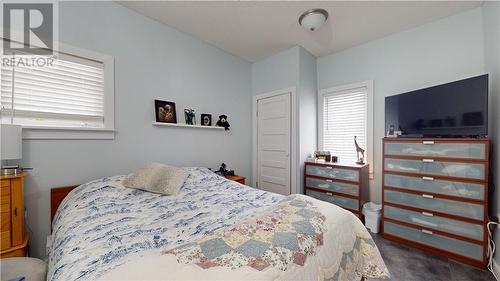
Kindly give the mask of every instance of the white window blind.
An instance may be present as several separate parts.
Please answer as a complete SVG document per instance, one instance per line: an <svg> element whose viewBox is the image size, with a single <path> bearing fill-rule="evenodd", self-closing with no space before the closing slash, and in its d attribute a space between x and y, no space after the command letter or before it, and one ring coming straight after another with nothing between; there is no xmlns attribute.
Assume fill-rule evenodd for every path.
<svg viewBox="0 0 500 281"><path fill-rule="evenodd" d="M54 62L52 66L31 66L20 64L9 65L1 64L1 93L2 123L10 123L12 115L13 123L25 126L68 127L104 128L104 63L79 57L63 54L58 54L58 58Z"/></svg>
<svg viewBox="0 0 500 281"><path fill-rule="evenodd" d="M353 89L330 93L323 95L323 119L322 150L329 151L334 155L339 157L340 162L349 163L356 163L357 157L354 141L354 136L357 136L357 141L360 147L365 148L365 162L368 154L366 151L367 147L367 128L368 104L367 89L364 87Z"/></svg>

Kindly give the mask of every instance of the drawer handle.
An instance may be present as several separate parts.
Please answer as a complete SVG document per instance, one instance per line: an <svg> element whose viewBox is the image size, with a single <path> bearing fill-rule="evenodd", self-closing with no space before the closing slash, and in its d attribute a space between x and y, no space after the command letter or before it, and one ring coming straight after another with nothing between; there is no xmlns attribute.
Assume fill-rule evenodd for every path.
<svg viewBox="0 0 500 281"><path fill-rule="evenodd" d="M433 145L436 143L433 141L423 141L422 143L425 145Z"/></svg>
<svg viewBox="0 0 500 281"><path fill-rule="evenodd" d="M329 166L324 167L327 169L333 169L333 167Z"/></svg>
<svg viewBox="0 0 500 281"><path fill-rule="evenodd" d="M428 177L424 176L423 175L422 180L430 181L434 181L434 178L432 177Z"/></svg>
<svg viewBox="0 0 500 281"><path fill-rule="evenodd" d="M17 212L18 214L17 210L17 206L15 209L14 207L14 214L17 218L18 215Z"/></svg>
<svg viewBox="0 0 500 281"><path fill-rule="evenodd" d="M329 192L327 192L326 195L331 196L333 196L333 194Z"/></svg>
<svg viewBox="0 0 500 281"><path fill-rule="evenodd" d="M434 161L434 159L423 159L421 160L425 163L433 163Z"/></svg>
<svg viewBox="0 0 500 281"><path fill-rule="evenodd" d="M432 199L434 198L433 195L423 194L422 193L422 197Z"/></svg>
<svg viewBox="0 0 500 281"><path fill-rule="evenodd" d="M422 212L422 215L430 217L433 217L433 214L428 212Z"/></svg>
<svg viewBox="0 0 500 281"><path fill-rule="evenodd" d="M332 181L334 180L332 180L328 179L324 181L331 183L334 182Z"/></svg>
<svg viewBox="0 0 500 281"><path fill-rule="evenodd" d="M432 235L433 233L433 232L428 230L422 229L421 232L427 234Z"/></svg>

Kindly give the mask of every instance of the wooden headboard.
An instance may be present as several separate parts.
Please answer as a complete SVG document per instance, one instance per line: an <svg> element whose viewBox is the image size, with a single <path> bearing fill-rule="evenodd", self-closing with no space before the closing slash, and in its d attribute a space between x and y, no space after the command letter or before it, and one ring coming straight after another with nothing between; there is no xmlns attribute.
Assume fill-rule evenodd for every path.
<svg viewBox="0 0 500 281"><path fill-rule="evenodd" d="M80 185L71 185L73 186L58 187L52 188L51 191L51 224L59 206L66 196L75 188L79 186Z"/></svg>

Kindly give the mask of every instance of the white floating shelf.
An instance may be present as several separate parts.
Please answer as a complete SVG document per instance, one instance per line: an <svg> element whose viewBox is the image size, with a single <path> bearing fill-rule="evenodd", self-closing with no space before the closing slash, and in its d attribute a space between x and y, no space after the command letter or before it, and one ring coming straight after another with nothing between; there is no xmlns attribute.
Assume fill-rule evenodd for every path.
<svg viewBox="0 0 500 281"><path fill-rule="evenodd" d="M157 122L153 122L152 125L155 126L162 126L173 127L192 128L210 129L223 130L224 130L224 127L210 126L192 125L183 124L177 123L167 123Z"/></svg>

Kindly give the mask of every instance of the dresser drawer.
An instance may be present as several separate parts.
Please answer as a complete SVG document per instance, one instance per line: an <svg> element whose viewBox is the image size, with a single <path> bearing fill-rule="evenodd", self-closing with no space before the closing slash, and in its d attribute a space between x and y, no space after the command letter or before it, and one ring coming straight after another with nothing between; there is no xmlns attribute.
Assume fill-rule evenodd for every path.
<svg viewBox="0 0 500 281"><path fill-rule="evenodd" d="M357 196L359 195L359 186L356 184L350 184L338 182L336 182L332 180L326 180L306 177L306 186L321 189L326 191L330 191L342 193Z"/></svg>
<svg viewBox="0 0 500 281"><path fill-rule="evenodd" d="M484 184L457 182L435 179L431 177L417 177L405 176L389 174L385 174L384 180L384 184L388 186L411 190L434 193L480 200L484 200L485 188Z"/></svg>
<svg viewBox="0 0 500 281"><path fill-rule="evenodd" d="M9 203L10 202L2 202L0 205L0 212L9 212L11 211L11 207Z"/></svg>
<svg viewBox="0 0 500 281"><path fill-rule="evenodd" d="M9 231L10 231L11 225L11 215L10 210L7 212L1 212L0 215L0 219L1 219L0 223L1 227L0 228L0 232Z"/></svg>
<svg viewBox="0 0 500 281"><path fill-rule="evenodd" d="M388 218L400 221L434 229L466 237L480 241L484 241L484 229L482 224L474 224L451 219L435 216L429 212L421 212L423 213L408 210L386 205L384 208L384 218Z"/></svg>
<svg viewBox="0 0 500 281"><path fill-rule="evenodd" d="M384 201L386 202L418 208L438 212L484 221L484 205L443 199L437 198L430 198L425 195L419 195L411 194L385 189L384 192Z"/></svg>
<svg viewBox="0 0 500 281"><path fill-rule="evenodd" d="M486 180L486 168L484 164L470 163L445 162L439 161L433 161L432 159L416 160L398 159L386 158L384 169L387 171L393 171L413 173L434 175L474 179L482 180Z"/></svg>
<svg viewBox="0 0 500 281"><path fill-rule="evenodd" d="M9 185L5 185L0 187L0 196L3 197L10 197L10 182L9 180Z"/></svg>
<svg viewBox="0 0 500 281"><path fill-rule="evenodd" d="M1 231L0 234L0 246L1 250L3 250L7 249L11 247L11 240L10 231Z"/></svg>
<svg viewBox="0 0 500 281"><path fill-rule="evenodd" d="M434 157L441 157L460 158L467 159L486 160L486 143L462 143L450 142L428 141L421 141L419 142L385 142L385 154L388 155L413 156Z"/></svg>
<svg viewBox="0 0 500 281"><path fill-rule="evenodd" d="M476 260L481 261L483 260L483 246L478 244L471 243L448 237L436 234L426 233L420 230L384 221L384 233L388 234L436 248Z"/></svg>
<svg viewBox="0 0 500 281"><path fill-rule="evenodd" d="M306 165L306 174L308 175L319 176L328 178L339 179L357 182L359 181L359 172L356 170L339 168L335 167L325 166L320 166Z"/></svg>
<svg viewBox="0 0 500 281"><path fill-rule="evenodd" d="M10 202L11 198L10 193L10 185L8 186L4 186L0 187L0 206L1 212L8 211L10 212Z"/></svg>
<svg viewBox="0 0 500 281"><path fill-rule="evenodd" d="M320 200L332 203L341 207L356 211L359 211L359 204L358 200L353 199L340 196L325 194L327 193L318 192L311 190L306 190L306 195L307 195Z"/></svg>
<svg viewBox="0 0 500 281"><path fill-rule="evenodd" d="M6 180L0 180L0 187L10 187L10 180L8 179Z"/></svg>

